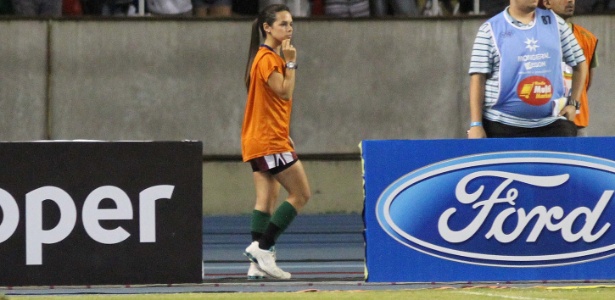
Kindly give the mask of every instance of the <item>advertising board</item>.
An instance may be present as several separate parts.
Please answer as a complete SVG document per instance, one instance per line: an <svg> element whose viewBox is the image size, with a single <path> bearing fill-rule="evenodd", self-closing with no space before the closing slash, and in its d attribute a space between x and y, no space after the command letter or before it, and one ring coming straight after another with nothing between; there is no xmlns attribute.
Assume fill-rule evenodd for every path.
<svg viewBox="0 0 615 300"><path fill-rule="evenodd" d="M363 141L361 145L364 168L365 192L365 224L367 281L377 282L498 281L531 280L584 280L615 279L615 227L615 205L612 201L615 185L615 138L527 138L517 139L382 141Z"/></svg>
<svg viewBox="0 0 615 300"><path fill-rule="evenodd" d="M46 285L73 285L201 282L202 240L202 143L190 141L180 142L100 142L45 141L31 142L0 143L0 263L0 286Z"/></svg>

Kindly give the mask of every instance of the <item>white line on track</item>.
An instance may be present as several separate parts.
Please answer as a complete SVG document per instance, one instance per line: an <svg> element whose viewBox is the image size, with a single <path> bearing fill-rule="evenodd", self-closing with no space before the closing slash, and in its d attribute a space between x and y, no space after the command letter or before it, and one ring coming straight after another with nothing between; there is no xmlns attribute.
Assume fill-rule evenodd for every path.
<svg viewBox="0 0 615 300"><path fill-rule="evenodd" d="M468 291L458 291L457 293L472 295L482 296L498 298L512 299L519 300L549 300L545 298L536 298L530 297L514 296L500 295L489 293L472 292ZM559 299L562 300L567 300L565 299Z"/></svg>

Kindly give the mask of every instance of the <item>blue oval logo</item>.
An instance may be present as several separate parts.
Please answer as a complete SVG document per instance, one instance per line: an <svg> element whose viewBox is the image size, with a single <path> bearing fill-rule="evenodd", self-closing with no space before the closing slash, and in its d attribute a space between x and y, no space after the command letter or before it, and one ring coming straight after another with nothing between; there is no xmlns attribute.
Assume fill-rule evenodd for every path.
<svg viewBox="0 0 615 300"><path fill-rule="evenodd" d="M404 175L384 190L376 203L376 213L380 226L393 238L402 244L421 252L441 258L465 263L494 266L519 267L559 266L601 259L615 255L615 232L611 225L615 216L615 205L612 200L615 187L615 162L607 159L571 153L538 151L508 151L461 157L432 164Z"/></svg>

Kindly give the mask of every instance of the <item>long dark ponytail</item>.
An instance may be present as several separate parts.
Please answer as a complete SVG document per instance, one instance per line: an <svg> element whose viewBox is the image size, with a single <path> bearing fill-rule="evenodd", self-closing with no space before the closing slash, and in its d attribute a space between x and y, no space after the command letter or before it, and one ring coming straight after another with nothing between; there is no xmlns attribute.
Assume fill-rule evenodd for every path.
<svg viewBox="0 0 615 300"><path fill-rule="evenodd" d="M266 33L263 25L266 23L272 27L276 19L276 14L282 11L286 11L290 12L289 8L285 5L281 4L273 4L264 8L259 14L252 24L251 37L248 60L246 67L245 75L244 79L245 81L246 89L249 89L250 81L250 73L253 62L260 45L260 41L259 32L263 39L267 38L266 37Z"/></svg>

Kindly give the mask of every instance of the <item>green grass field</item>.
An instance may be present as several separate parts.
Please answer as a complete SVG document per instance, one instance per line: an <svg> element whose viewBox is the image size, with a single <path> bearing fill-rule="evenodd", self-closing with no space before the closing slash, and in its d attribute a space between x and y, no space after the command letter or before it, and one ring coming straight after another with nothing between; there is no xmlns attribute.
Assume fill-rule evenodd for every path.
<svg viewBox="0 0 615 300"><path fill-rule="evenodd" d="M615 299L615 286L594 286L592 287L557 287L511 288L463 288L441 289L424 289L385 291L329 291L273 293L200 293L164 294L114 295L34 296L6 296L0 300L18 299L23 300L42 300L46 299L53 300L97 300L101 299L108 300L196 300L203 299L212 300L216 299L225 300L253 299L274 300L283 300L287 299L300 300L337 300L360 299L395 300L401 299L460 300L500 299L531 300L556 299L560 300L571 299L594 300L610 300Z"/></svg>

